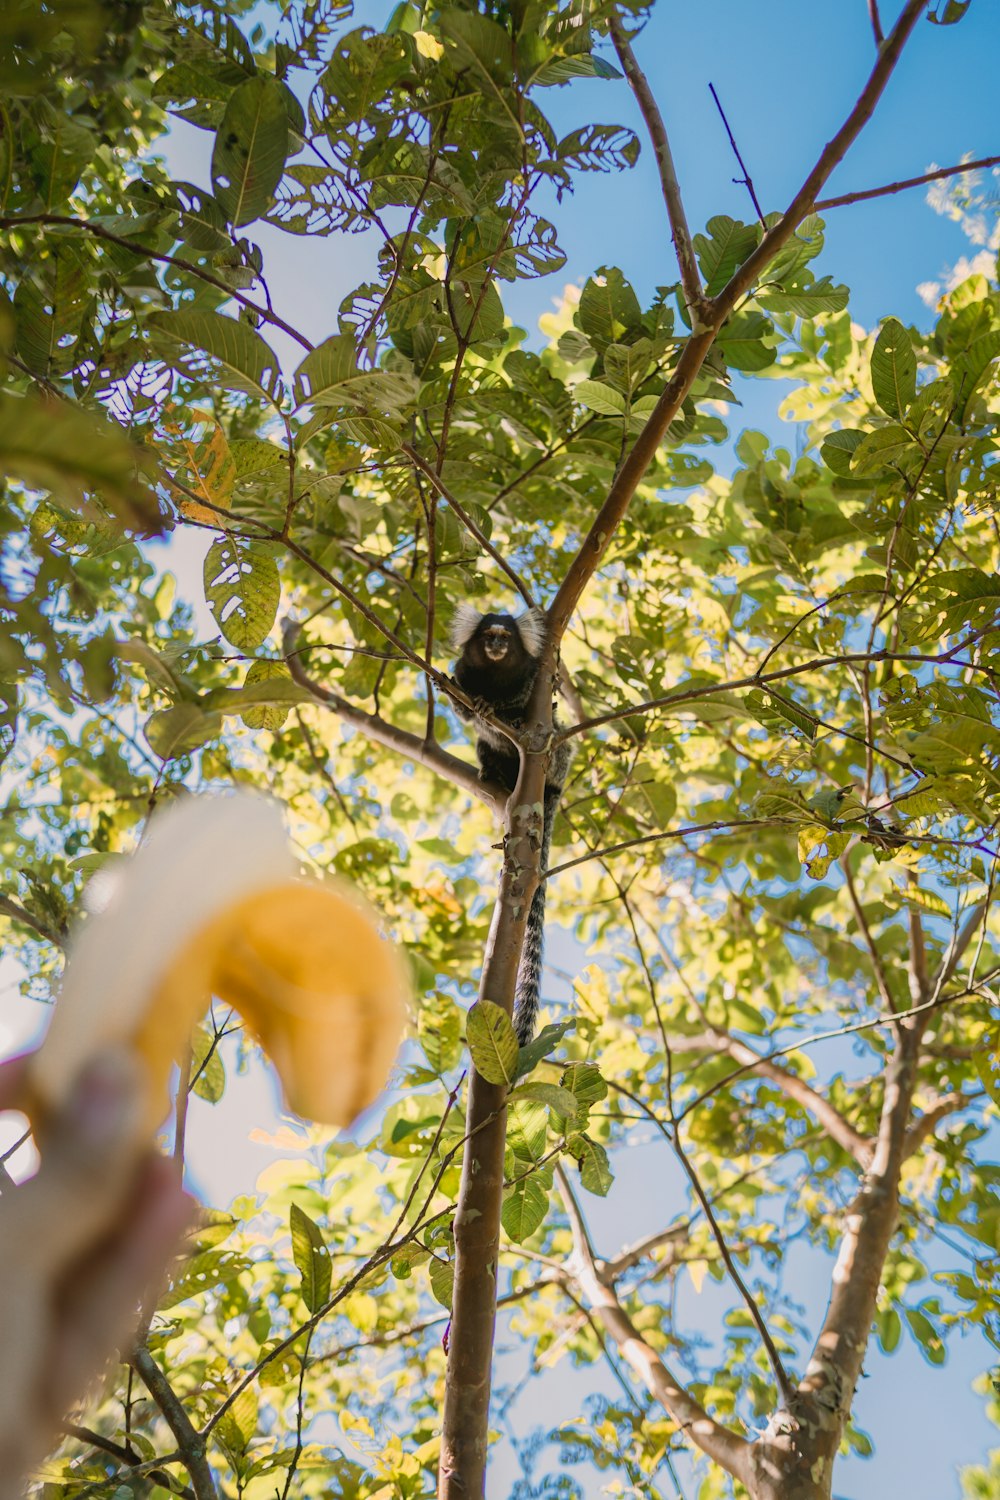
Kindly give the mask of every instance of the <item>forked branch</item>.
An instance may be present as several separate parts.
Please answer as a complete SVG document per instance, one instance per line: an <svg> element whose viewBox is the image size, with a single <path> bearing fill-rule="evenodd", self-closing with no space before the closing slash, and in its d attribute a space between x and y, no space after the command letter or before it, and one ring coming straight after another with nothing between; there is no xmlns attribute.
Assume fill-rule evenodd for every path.
<svg viewBox="0 0 1000 1500"><path fill-rule="evenodd" d="M592 1249L584 1220L567 1178L561 1167L556 1167L556 1179L572 1232L574 1249L572 1275L584 1301L617 1346L622 1356L642 1380L650 1393L679 1425L687 1439L739 1481L746 1484L750 1474L750 1446L744 1439L715 1420L686 1389L638 1332L619 1301L613 1282L601 1270Z"/></svg>

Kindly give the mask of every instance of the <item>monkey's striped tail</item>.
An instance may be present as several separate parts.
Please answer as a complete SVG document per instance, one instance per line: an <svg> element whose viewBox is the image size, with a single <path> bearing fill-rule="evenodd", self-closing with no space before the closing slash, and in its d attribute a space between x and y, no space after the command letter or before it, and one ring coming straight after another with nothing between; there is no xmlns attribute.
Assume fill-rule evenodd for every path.
<svg viewBox="0 0 1000 1500"><path fill-rule="evenodd" d="M513 1024L520 1046L526 1046L533 1038L538 1015L544 946L545 901L545 882L541 881L535 890L529 910L515 993ZM546 789L540 863L543 870L548 866L553 823L560 793Z"/></svg>

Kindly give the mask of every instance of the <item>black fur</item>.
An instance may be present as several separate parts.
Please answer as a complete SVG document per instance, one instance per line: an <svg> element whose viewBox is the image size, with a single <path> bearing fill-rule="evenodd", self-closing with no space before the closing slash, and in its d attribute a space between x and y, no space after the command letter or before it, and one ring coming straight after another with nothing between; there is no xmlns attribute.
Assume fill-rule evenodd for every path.
<svg viewBox="0 0 1000 1500"><path fill-rule="evenodd" d="M482 614L468 608L460 611L453 627L453 644L460 653L454 671L455 681L470 698L488 708L497 719L517 730L523 726L535 680L544 637L544 617L536 610L516 618L506 614ZM545 885L540 881L529 910L515 996L514 1027L522 1047L533 1037L537 1018L543 952ZM520 767L519 755L514 744L476 714L456 704L457 713L467 722L474 722L477 732L476 750L482 779L499 782L509 793L515 789ZM554 819L569 766L570 749L566 742L556 747L546 771L540 868L547 867Z"/></svg>

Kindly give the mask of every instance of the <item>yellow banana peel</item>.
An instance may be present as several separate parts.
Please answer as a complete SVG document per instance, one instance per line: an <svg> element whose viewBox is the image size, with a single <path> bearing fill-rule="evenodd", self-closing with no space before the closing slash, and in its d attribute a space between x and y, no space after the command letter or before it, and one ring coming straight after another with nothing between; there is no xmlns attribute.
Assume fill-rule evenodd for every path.
<svg viewBox="0 0 1000 1500"><path fill-rule="evenodd" d="M75 936L48 1033L30 1065L31 1091L40 1117L64 1100L82 1067L108 1045L127 1045L142 1059L149 1080L143 1129L151 1134L166 1115L171 1068L212 996L235 1008L276 1067L290 1108L306 1118L343 1127L374 1099L386 1082L405 1024L409 988L405 965L396 947L380 935L375 915L354 889L341 880L300 878L278 805L259 795L240 791L230 795L187 797L154 820L147 842L125 863L105 909L87 919Z"/></svg>

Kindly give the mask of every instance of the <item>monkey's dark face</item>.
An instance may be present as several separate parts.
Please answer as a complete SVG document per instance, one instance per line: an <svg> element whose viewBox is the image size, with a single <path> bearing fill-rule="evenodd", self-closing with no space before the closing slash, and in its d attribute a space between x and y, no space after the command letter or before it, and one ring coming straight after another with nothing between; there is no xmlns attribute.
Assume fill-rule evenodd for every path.
<svg viewBox="0 0 1000 1500"><path fill-rule="evenodd" d="M507 626L501 623L491 623L485 625L480 636L483 651L488 660L496 665L506 660L511 648L512 640L512 632Z"/></svg>

